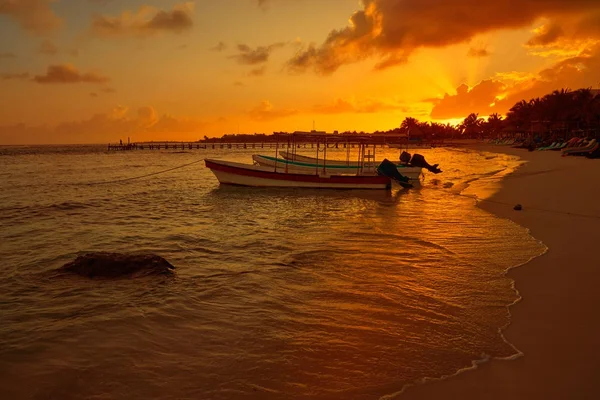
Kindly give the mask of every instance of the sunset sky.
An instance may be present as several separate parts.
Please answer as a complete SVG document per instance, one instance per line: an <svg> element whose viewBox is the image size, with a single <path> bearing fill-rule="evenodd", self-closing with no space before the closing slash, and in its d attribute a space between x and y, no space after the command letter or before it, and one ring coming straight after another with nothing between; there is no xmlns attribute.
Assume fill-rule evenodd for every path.
<svg viewBox="0 0 600 400"><path fill-rule="evenodd" d="M393 129L408 115L421 120L456 121L475 111L483 117L495 112L503 114L518 100L541 96L558 88L600 87L600 0L502 0L492 1L452 0L219 0L0 0L0 144L31 143L108 143L131 137L131 141L158 140L191 140L237 133L309 130L314 127L326 131L371 131Z"/></svg>

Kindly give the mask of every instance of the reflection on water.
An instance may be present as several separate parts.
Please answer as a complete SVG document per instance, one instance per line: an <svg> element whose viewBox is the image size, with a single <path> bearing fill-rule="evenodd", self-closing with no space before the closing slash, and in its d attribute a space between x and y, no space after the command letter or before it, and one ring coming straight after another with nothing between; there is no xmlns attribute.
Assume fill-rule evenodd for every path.
<svg viewBox="0 0 600 400"><path fill-rule="evenodd" d="M372 191L222 188L208 169L199 166L149 178L111 185L87 185L159 171L196 160L203 152L176 153L140 152L109 154L98 151L36 151L0 158L2 223L0 255L5 264L0 273L0 388L7 398L159 398L163 399L300 398L376 398L422 378L451 374L485 355L504 358L516 352L497 332L510 321L507 308L517 297L503 271L540 253L542 248L524 229L477 209L471 199L455 195L456 187L476 186L477 178L514 166L515 159L438 149L422 153L445 169L443 175L429 176L417 190ZM91 281L76 277L55 279L49 272L85 251L154 251L177 267L175 277ZM206 156L249 162L251 152L214 152ZM345 152L327 151L329 156L342 158ZM394 158L393 151L378 151L378 155Z"/></svg>

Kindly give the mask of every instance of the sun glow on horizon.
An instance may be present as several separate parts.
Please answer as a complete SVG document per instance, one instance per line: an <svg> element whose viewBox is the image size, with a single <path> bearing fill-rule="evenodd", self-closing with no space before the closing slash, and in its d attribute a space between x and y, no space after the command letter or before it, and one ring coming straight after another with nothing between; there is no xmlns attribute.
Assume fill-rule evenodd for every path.
<svg viewBox="0 0 600 400"><path fill-rule="evenodd" d="M447 18L449 4L434 2L424 11L405 7L399 0L380 0L364 5L355 1L324 2L319 0L187 2L183 0L162 0L84 1L75 8L66 0L36 0L37 10L17 1L0 14L0 143L80 143L117 141L128 136L145 139L192 140L242 131L262 133L311 129L314 119L326 130L370 132L394 129L407 117L456 125L472 112L480 115L505 114L515 102L540 96L557 89L596 86L600 79L600 33L589 25L585 17L600 10L600 5L565 2L555 6L570 18L557 18L556 10L525 0L520 10L500 2L492 14L484 12L488 4L463 9L470 18L459 23ZM516 13L528 13L526 18L517 18ZM115 116L116 109L127 110Z"/></svg>

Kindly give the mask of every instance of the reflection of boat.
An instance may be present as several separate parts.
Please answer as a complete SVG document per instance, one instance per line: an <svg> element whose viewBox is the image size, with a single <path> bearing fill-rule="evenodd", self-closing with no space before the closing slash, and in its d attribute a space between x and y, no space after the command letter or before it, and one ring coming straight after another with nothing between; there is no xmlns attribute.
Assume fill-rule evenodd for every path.
<svg viewBox="0 0 600 400"><path fill-rule="evenodd" d="M380 163L378 162L365 162L362 166L359 162L353 161L331 160L329 159L325 160L307 156L296 154L289 152L283 152L279 154L283 157L283 160L273 157L258 155L253 155L253 159L258 165L281 168L296 171L301 171L308 170L312 171L323 170L324 167L327 172L356 173L362 171L375 171ZM421 167L410 166L403 164L395 164L400 174L407 177L411 180L419 180L422 171Z"/></svg>
<svg viewBox="0 0 600 400"><path fill-rule="evenodd" d="M390 189L392 181L391 177L379 175L375 173L347 175L341 174L318 174L314 171L302 173L292 172L285 172L285 167L281 170L275 170L271 167L267 167L206 158L205 164L215 175L221 184L260 187L285 187L359 189ZM407 188L411 184L400 183Z"/></svg>

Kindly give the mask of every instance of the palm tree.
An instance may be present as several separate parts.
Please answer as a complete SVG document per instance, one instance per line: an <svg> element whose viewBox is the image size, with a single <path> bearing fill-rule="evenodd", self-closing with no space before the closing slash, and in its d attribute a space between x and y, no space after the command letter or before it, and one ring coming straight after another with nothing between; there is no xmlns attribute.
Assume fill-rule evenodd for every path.
<svg viewBox="0 0 600 400"><path fill-rule="evenodd" d="M487 135L491 135L496 136L500 133L503 127L504 123L502 116L501 117L498 113L494 113L487 117L488 119L483 126L484 130Z"/></svg>
<svg viewBox="0 0 600 400"><path fill-rule="evenodd" d="M530 126L529 125L531 120L532 109L532 105L525 100L521 100L511 107L507 114L506 118L507 124L508 124L518 131Z"/></svg>
<svg viewBox="0 0 600 400"><path fill-rule="evenodd" d="M586 89L581 89L574 92L572 101L573 105L573 112L571 116L571 121L575 123L580 127L584 129L588 129L591 128L591 122L594 118L593 111L593 104L596 97L592 94L591 87Z"/></svg>
<svg viewBox="0 0 600 400"><path fill-rule="evenodd" d="M478 117L478 114L472 113L467 116L459 126L461 129L464 135L470 138L479 136L481 134L482 128L483 119Z"/></svg>
<svg viewBox="0 0 600 400"><path fill-rule="evenodd" d="M401 132L406 134L410 131L409 130L414 128L418 126L419 122L416 118L410 117L408 117L404 119L404 120L401 124L400 128Z"/></svg>

